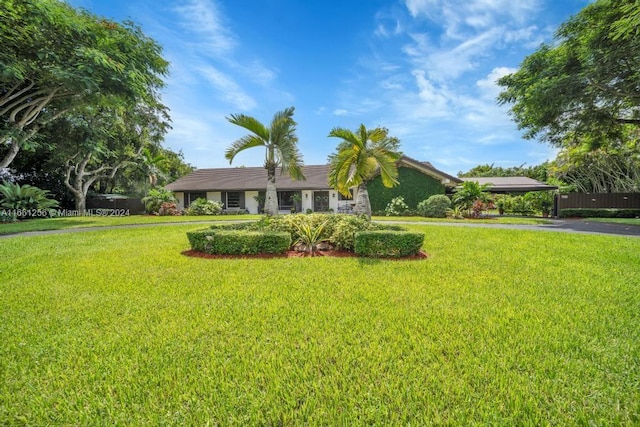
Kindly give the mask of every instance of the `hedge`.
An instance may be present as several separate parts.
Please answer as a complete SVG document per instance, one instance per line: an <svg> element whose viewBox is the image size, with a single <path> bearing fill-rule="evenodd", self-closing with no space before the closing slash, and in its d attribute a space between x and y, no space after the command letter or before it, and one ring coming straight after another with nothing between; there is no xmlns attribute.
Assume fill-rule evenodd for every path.
<svg viewBox="0 0 640 427"><path fill-rule="evenodd" d="M192 249L209 254L237 255L246 254L274 254L283 253L287 251L291 245L291 234L284 232L256 231L232 230L211 229L191 232L186 232Z"/></svg>
<svg viewBox="0 0 640 427"><path fill-rule="evenodd" d="M640 209L613 209L591 208L568 208L559 210L559 217L564 218L576 217L583 218L635 218L640 217Z"/></svg>
<svg viewBox="0 0 640 427"><path fill-rule="evenodd" d="M403 231L395 231L378 230L374 231L364 231L355 234L355 253L360 256L377 258L384 257L398 257L409 256L418 254L424 241L424 234L420 233Z"/></svg>

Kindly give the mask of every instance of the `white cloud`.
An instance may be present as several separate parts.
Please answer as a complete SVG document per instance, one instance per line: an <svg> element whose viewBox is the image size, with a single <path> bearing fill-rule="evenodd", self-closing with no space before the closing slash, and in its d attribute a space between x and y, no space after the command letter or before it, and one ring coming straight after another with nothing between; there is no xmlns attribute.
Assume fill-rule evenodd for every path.
<svg viewBox="0 0 640 427"><path fill-rule="evenodd" d="M231 104L237 109L245 111L250 110L256 107L256 101L248 95L230 78L218 70L211 66L202 66L197 69L205 79L206 78L209 83L212 84L217 93L222 97L222 99Z"/></svg>
<svg viewBox="0 0 640 427"><path fill-rule="evenodd" d="M484 78L476 82L476 86L479 88L480 92L485 99L490 99L495 100L495 99L501 91L501 87L497 85L497 80L506 75L513 73L518 70L514 68L504 67L496 67Z"/></svg>
<svg viewBox="0 0 640 427"><path fill-rule="evenodd" d="M347 110L343 109L337 109L333 111L333 115L338 116L345 116L349 114L349 113Z"/></svg>
<svg viewBox="0 0 640 427"><path fill-rule="evenodd" d="M197 35L197 39L202 41L202 48L207 50L211 54L223 54L233 49L236 45L235 37L230 30L223 25L223 20L222 15L217 6L212 0L188 0L181 5L174 8L181 18L180 23L186 30Z"/></svg>

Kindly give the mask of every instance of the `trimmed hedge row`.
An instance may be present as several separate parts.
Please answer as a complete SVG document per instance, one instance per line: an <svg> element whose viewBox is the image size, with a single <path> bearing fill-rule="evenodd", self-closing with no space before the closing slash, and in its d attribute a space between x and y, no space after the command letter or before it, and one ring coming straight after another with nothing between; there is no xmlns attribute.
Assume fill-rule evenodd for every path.
<svg viewBox="0 0 640 427"><path fill-rule="evenodd" d="M365 231L356 233L355 238L355 253L360 256L369 257L400 257L414 255L418 254L424 241L424 234L420 233L403 231L397 231L377 230L375 231Z"/></svg>
<svg viewBox="0 0 640 427"><path fill-rule="evenodd" d="M192 249L209 254L239 255L256 254L274 254L285 253L289 248L291 244L291 233L281 232L211 229L198 231L186 232Z"/></svg>
<svg viewBox="0 0 640 427"><path fill-rule="evenodd" d="M559 213L559 217L564 218L576 217L583 218L633 218L640 217L640 209L613 209L591 208L569 208L565 209L561 209Z"/></svg>

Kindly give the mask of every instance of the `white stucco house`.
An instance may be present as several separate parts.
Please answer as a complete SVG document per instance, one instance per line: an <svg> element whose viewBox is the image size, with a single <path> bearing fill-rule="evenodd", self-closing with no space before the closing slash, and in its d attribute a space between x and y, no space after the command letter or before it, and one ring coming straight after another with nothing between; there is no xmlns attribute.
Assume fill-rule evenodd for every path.
<svg viewBox="0 0 640 427"><path fill-rule="evenodd" d="M164 187L173 192L178 201L178 208L183 209L189 206L191 202L199 198L205 198L212 201L221 201L227 210L245 210L251 213L259 213L262 205L259 201L265 194L267 174L263 167L236 167L226 168L200 169ZM281 212L290 212L292 207L298 212L305 212L309 209L315 212L349 212L353 202L350 198L345 197L328 185L329 165L305 165L303 170L307 180L300 181L291 180L288 175L281 175L278 169L276 176L276 184L278 196L278 207ZM451 189L463 181L458 178L447 174L435 168L428 162L420 162L404 156L399 162L399 167L411 169L427 176L439 185L444 193L445 188Z"/></svg>

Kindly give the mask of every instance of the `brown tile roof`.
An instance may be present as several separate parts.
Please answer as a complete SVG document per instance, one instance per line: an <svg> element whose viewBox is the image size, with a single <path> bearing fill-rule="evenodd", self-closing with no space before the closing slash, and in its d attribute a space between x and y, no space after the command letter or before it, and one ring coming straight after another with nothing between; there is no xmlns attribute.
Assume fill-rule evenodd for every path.
<svg viewBox="0 0 640 427"><path fill-rule="evenodd" d="M262 167L238 167L234 168L222 168L200 169L166 186L170 191L236 191L261 190L266 188L267 171ZM280 190L326 190L330 189L328 182L329 165L304 165L303 170L307 181L293 181L286 174L281 176L279 168L276 174L276 187ZM429 162L420 162L405 156L400 159L401 165L414 168L441 181L447 186L454 186L462 182L459 178L445 173L435 168Z"/></svg>
<svg viewBox="0 0 640 427"><path fill-rule="evenodd" d="M166 186L171 191L235 191L260 190L266 188L267 172L264 167L239 167L232 168L199 169L188 175ZM330 189L327 181L329 165L304 165L303 170L306 177L306 181L292 181L287 174L281 175L279 167L276 173L276 186L279 190Z"/></svg>

